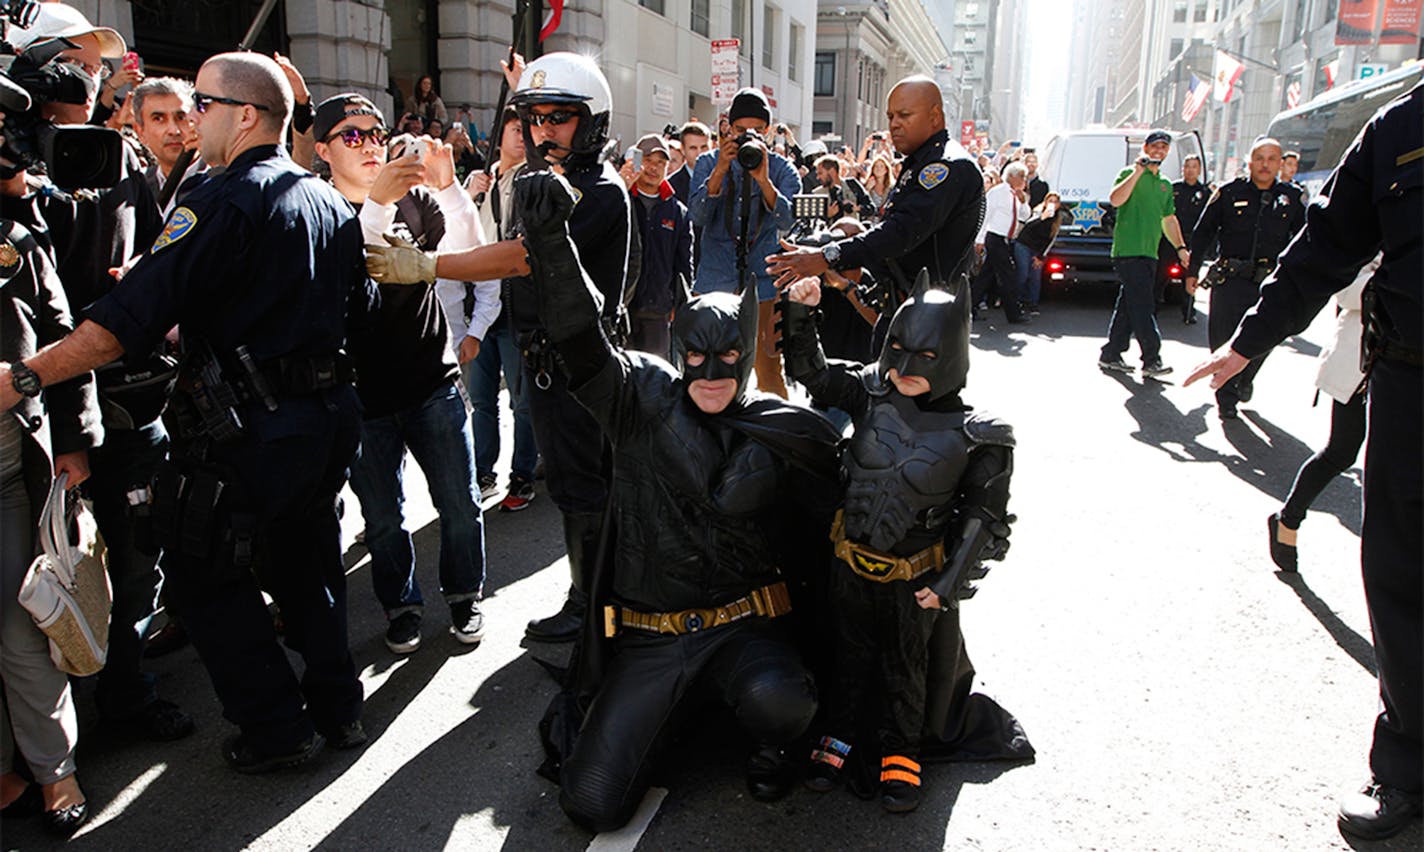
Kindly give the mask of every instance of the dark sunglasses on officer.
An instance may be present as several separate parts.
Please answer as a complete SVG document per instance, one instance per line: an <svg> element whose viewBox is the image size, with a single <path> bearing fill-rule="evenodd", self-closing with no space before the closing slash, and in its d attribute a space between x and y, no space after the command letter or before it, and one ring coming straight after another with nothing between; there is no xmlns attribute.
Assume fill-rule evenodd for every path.
<svg viewBox="0 0 1424 852"><path fill-rule="evenodd" d="M368 141L378 146L384 146L390 138L390 131L383 126L378 126L368 129L363 129L353 126L349 126L332 133L321 141L328 144L339 138L346 147L352 149L359 149Z"/></svg>
<svg viewBox="0 0 1424 852"><path fill-rule="evenodd" d="M577 118L579 112L575 110L557 110L547 113L536 113L531 111L526 114L524 118L531 126L538 127L546 124L557 126L565 124Z"/></svg>

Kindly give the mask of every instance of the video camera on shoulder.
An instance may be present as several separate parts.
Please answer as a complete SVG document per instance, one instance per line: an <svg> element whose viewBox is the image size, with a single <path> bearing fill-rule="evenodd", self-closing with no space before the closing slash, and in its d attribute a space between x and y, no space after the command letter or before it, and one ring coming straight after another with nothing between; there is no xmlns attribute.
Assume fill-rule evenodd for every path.
<svg viewBox="0 0 1424 852"><path fill-rule="evenodd" d="M61 189L103 188L115 185L121 177L122 139L118 131L86 125L57 125L41 116L44 105L51 103L86 104L97 94L95 80L80 67L58 60L61 52L76 46L63 38L49 40L19 54L8 41L8 26L24 27L35 16L38 5L30 0L0 0L0 24L4 37L0 39L0 54L17 56L0 79L0 108L4 111L3 145L0 149L0 177L9 179L23 170L43 171Z"/></svg>

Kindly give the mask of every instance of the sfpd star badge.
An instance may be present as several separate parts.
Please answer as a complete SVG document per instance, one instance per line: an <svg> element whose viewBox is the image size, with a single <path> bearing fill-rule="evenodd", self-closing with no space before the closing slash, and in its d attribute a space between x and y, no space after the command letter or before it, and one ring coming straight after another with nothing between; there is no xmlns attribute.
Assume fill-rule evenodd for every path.
<svg viewBox="0 0 1424 852"><path fill-rule="evenodd" d="M532 88L543 88L546 80L546 71L539 69L541 70L536 70L532 77Z"/></svg>
<svg viewBox="0 0 1424 852"><path fill-rule="evenodd" d="M21 260L21 256L19 252L9 240L4 240L0 242L0 271L7 275L11 275L19 265Z"/></svg>

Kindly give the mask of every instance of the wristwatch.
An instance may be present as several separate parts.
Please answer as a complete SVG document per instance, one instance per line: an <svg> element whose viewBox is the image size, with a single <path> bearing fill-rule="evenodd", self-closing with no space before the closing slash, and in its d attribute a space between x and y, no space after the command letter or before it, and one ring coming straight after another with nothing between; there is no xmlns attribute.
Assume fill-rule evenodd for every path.
<svg viewBox="0 0 1424 852"><path fill-rule="evenodd" d="M10 364L12 384L15 390L23 396L31 398L37 397L40 393L42 388L40 377L22 362L17 361Z"/></svg>
<svg viewBox="0 0 1424 852"><path fill-rule="evenodd" d="M838 243L832 242L823 247L821 252L829 268L838 270L841 257L841 249Z"/></svg>

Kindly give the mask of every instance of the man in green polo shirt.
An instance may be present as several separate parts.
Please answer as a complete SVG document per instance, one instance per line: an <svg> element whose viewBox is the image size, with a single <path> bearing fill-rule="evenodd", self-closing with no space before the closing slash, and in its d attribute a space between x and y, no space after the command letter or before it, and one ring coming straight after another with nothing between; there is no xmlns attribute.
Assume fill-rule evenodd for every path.
<svg viewBox="0 0 1424 852"><path fill-rule="evenodd" d="M1160 176L1160 164L1170 150L1171 137L1166 131L1154 130L1147 135L1140 156L1134 165L1119 172L1110 195L1110 203L1117 209L1112 248L1113 265L1120 281L1120 288L1111 321L1107 341L1101 351L1099 365L1101 369L1127 373L1133 369L1121 359L1133 335L1137 338L1142 354L1142 375L1159 376L1172 372L1160 359L1161 335L1156 322L1154 289L1160 236L1164 235L1177 250L1179 260L1185 269L1189 260L1175 212L1172 184Z"/></svg>

